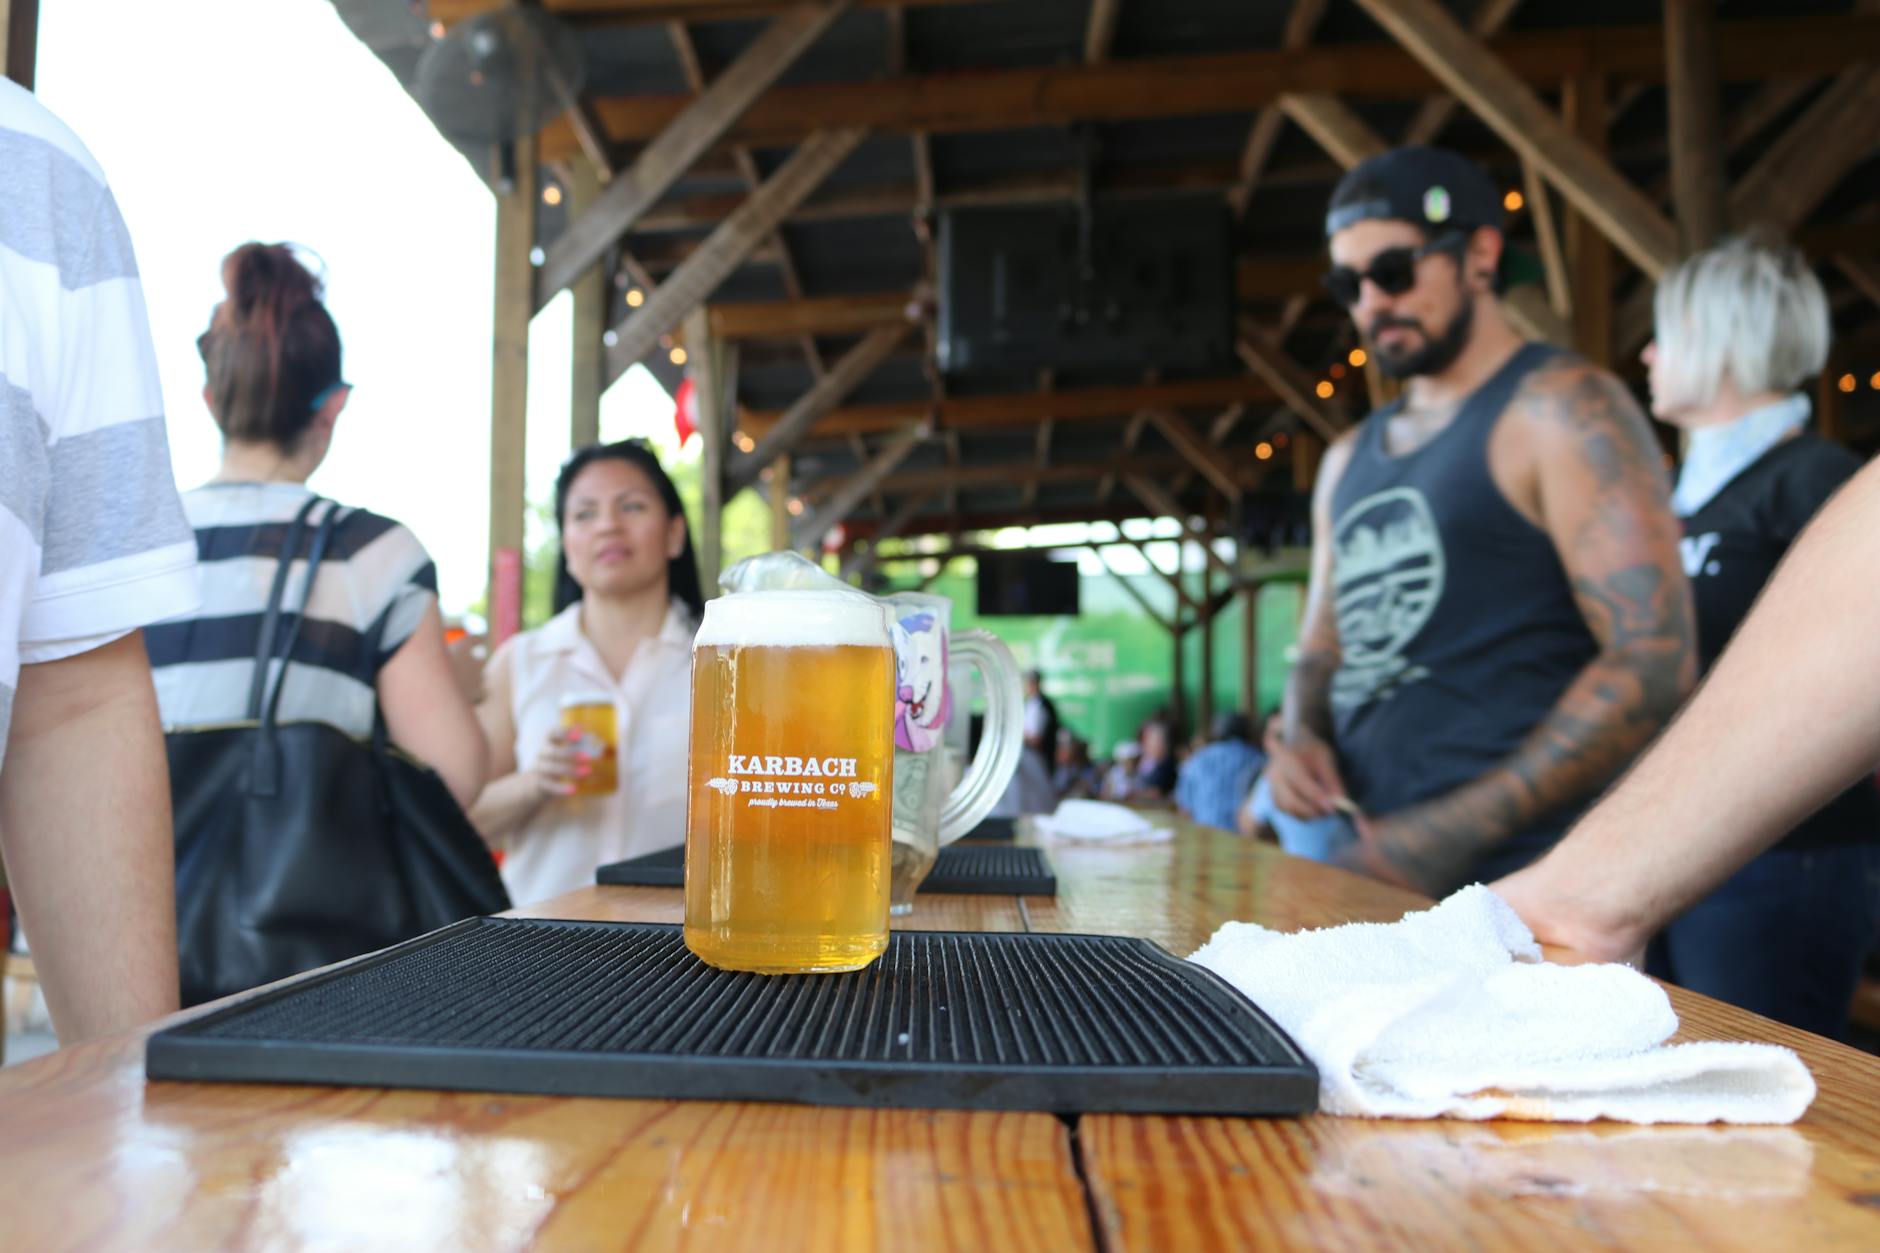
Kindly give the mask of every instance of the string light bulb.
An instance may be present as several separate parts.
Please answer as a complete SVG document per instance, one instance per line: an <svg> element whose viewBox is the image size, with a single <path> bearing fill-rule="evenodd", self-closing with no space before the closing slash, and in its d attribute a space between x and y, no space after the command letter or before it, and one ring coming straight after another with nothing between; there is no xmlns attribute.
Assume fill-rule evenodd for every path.
<svg viewBox="0 0 1880 1253"><path fill-rule="evenodd" d="M645 302L645 293L637 288L630 288L625 295L626 304L632 308L639 308Z"/></svg>
<svg viewBox="0 0 1880 1253"><path fill-rule="evenodd" d="M1257 459L1263 461L1271 459L1274 454L1273 446L1269 443L1263 441L1255 446L1255 455Z"/></svg>
<svg viewBox="0 0 1880 1253"><path fill-rule="evenodd" d="M1855 391L1857 386L1857 380L1853 374L1848 373L1841 376L1838 382L1839 390L1843 393L1851 393Z"/></svg>
<svg viewBox="0 0 1880 1253"><path fill-rule="evenodd" d="M1525 206L1525 199L1522 193L1518 190L1511 189L1505 194L1503 202L1505 210L1511 213L1518 212Z"/></svg>
<svg viewBox="0 0 1880 1253"><path fill-rule="evenodd" d="M1362 368L1368 360L1368 356L1365 350L1361 348L1352 348L1349 353L1347 359L1350 365L1355 368Z"/></svg>
<svg viewBox="0 0 1880 1253"><path fill-rule="evenodd" d="M673 365L684 365L689 357L684 347L676 346L670 350L669 359Z"/></svg>
<svg viewBox="0 0 1880 1253"><path fill-rule="evenodd" d="M1322 399L1331 399L1335 392L1334 384L1329 380L1320 380L1315 389L1317 396Z"/></svg>
<svg viewBox="0 0 1880 1253"><path fill-rule="evenodd" d="M558 185L551 183L543 187L542 198L544 203L552 207L560 204L562 199L562 192Z"/></svg>

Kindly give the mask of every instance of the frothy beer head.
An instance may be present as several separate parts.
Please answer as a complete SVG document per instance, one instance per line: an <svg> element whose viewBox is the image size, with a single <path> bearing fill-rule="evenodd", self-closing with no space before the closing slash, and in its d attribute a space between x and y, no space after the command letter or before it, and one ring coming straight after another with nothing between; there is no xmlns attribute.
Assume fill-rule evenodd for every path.
<svg viewBox="0 0 1880 1253"><path fill-rule="evenodd" d="M708 601L693 647L823 647L842 646L889 647L887 610L866 595L817 590L780 589L764 591L730 593Z"/></svg>

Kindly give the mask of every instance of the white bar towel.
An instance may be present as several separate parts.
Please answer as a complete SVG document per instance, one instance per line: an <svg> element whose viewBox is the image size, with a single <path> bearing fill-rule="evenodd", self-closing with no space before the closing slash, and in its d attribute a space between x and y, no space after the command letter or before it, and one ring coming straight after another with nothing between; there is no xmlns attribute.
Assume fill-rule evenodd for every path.
<svg viewBox="0 0 1880 1253"><path fill-rule="evenodd" d="M1472 885L1433 907L1389 924L1358 923L1285 935L1248 923L1227 923L1190 959L1225 977L1269 1014L1313 1060L1321 1075L1320 1107L1326 1113L1379 1117L1702 1123L1790 1123L1800 1117L1816 1094L1814 1080L1793 1051L1769 1044L1703 1042L1666 1046L1679 1023L1662 988L1629 966L1544 963L1532 935L1512 908L1482 885Z"/></svg>
<svg viewBox="0 0 1880 1253"><path fill-rule="evenodd" d="M1081 799L1068 799L1061 802L1054 813L1034 815L1031 819L1036 833L1050 839L1097 844L1122 845L1165 842L1173 838L1173 830L1168 827L1155 825L1140 812L1115 803Z"/></svg>

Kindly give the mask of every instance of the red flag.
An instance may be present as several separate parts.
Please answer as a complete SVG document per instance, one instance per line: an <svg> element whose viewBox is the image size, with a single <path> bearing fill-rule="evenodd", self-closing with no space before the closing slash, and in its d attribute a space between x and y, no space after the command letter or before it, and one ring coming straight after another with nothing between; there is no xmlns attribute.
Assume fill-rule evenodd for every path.
<svg viewBox="0 0 1880 1253"><path fill-rule="evenodd" d="M689 375L680 384L674 394L675 409L673 420L681 447L697 429L696 421L697 415L695 386Z"/></svg>

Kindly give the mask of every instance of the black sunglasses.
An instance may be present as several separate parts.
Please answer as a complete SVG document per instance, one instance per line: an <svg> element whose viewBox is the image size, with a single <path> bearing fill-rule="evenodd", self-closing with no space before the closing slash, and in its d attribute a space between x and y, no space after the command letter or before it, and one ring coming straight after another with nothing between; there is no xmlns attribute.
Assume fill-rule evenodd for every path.
<svg viewBox="0 0 1880 1253"><path fill-rule="evenodd" d="M1467 235L1450 230L1418 246L1399 246L1383 250L1372 259L1368 269L1360 271L1348 266L1334 266L1322 276L1323 285L1333 300L1347 309L1360 300L1362 282L1368 279L1387 295L1402 295L1416 285L1416 262L1435 253L1453 250L1466 241Z"/></svg>

